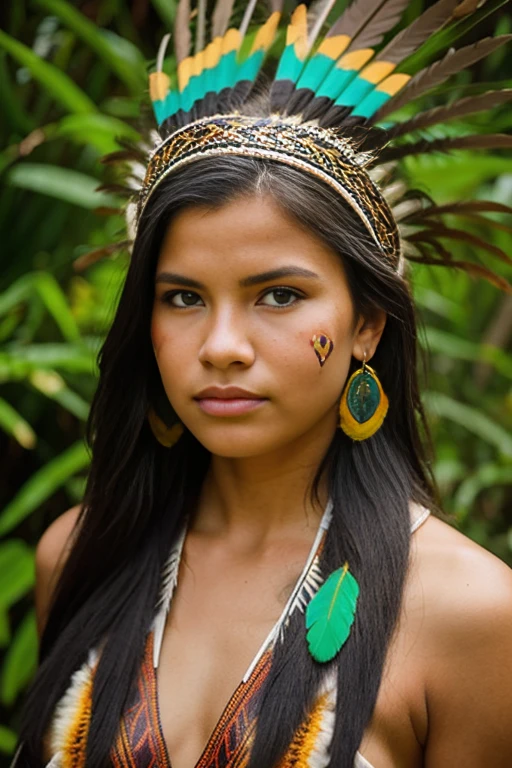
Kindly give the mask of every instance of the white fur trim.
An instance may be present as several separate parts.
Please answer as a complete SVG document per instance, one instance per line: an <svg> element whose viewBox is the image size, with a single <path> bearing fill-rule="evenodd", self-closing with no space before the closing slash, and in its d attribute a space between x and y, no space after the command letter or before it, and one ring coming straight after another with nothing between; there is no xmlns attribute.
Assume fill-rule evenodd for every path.
<svg viewBox="0 0 512 768"><path fill-rule="evenodd" d="M98 652L94 649L90 649L87 659L81 667L73 673L69 687L57 704L51 725L50 736L50 747L53 754L52 760L49 765L53 766L59 766L60 762L52 762L58 758L58 754L63 750L70 728L74 720L84 686L90 681L94 667L98 658Z"/></svg>
<svg viewBox="0 0 512 768"><path fill-rule="evenodd" d="M324 768L329 764L330 746L331 746L335 723L337 688L337 671L335 667L328 672L318 692L318 697L328 696L322 714L322 721L316 744L308 760L308 768Z"/></svg>

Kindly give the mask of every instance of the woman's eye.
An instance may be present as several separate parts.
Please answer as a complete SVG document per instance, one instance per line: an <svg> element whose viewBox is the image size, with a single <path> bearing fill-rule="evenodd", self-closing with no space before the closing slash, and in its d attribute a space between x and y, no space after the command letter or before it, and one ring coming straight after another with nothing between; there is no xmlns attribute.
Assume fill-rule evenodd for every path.
<svg viewBox="0 0 512 768"><path fill-rule="evenodd" d="M269 302L271 303L263 302L268 306L286 307L296 303L296 300L299 300L303 298L298 292L285 288L277 288L271 290L265 294L262 298L265 299L269 297L274 297L274 301ZM294 301L290 301L290 298L295 299Z"/></svg>
<svg viewBox="0 0 512 768"><path fill-rule="evenodd" d="M174 291L166 293L162 298L164 302L178 308L190 307L197 306L197 299L201 300L197 293L189 291Z"/></svg>

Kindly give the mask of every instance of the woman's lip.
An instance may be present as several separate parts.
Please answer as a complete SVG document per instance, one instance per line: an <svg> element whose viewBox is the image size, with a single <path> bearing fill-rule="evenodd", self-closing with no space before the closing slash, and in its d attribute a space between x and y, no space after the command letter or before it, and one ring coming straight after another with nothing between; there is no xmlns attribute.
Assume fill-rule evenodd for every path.
<svg viewBox="0 0 512 768"><path fill-rule="evenodd" d="M207 414L221 416L233 416L242 414L253 410L258 407L263 403L266 402L266 398L243 398L239 397L235 398L218 398L206 397L197 399L200 408Z"/></svg>

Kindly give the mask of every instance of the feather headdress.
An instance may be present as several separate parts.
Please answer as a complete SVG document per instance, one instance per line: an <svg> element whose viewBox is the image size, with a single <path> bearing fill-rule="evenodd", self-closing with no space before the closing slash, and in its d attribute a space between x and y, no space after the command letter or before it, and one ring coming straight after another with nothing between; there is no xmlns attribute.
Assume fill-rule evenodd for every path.
<svg viewBox="0 0 512 768"><path fill-rule="evenodd" d="M116 153L109 159L132 160L131 199L126 210L131 238L135 235L145 204L162 179L185 163L195 162L208 155L239 154L270 158L296 166L323 179L344 197L396 270L402 273L405 260L452 266L489 280L504 291L512 292L510 283L483 263L455 260L443 241L463 241L510 264L512 260L505 251L452 222L465 217L503 229L506 225L484 215L488 213L511 214L512 208L482 200L439 205L424 192L409 190L403 161L414 155L461 150L500 150L512 148L512 135L500 133L474 134L430 138L423 131L461 117L491 111L512 100L512 89L496 89L463 97L449 104L441 102L421 111L417 100L442 86L450 78L494 52L512 39L512 34L484 38L455 49L454 43L507 0L438 0L405 26L400 27L405 11L410 16L407 0L353 0L339 13L340 0L317 0L308 7L299 4L284 22L283 0L270 0L263 23L252 25L252 19L262 14L258 2L250 0L240 7L231 0L217 0L210 19L203 0L192 9L190 0L179 0L173 33L174 66L165 72L170 34L163 39L148 86L158 128L154 148L144 157L139 148ZM254 115L253 93L261 94L262 80L267 88L267 112ZM273 80L268 84L267 60L270 49L274 55L281 45Z"/></svg>

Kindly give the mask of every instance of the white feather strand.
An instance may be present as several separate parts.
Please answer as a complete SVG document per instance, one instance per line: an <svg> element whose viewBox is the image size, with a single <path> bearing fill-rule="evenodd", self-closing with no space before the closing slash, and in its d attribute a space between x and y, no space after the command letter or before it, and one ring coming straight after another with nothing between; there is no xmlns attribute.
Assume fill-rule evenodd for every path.
<svg viewBox="0 0 512 768"><path fill-rule="evenodd" d="M159 659L165 626L172 596L177 583L180 560L187 530L186 522L175 544L172 548L167 560L162 570L162 578L161 585L156 607L156 614L153 623L152 629L154 633L154 668L158 666Z"/></svg>
<svg viewBox="0 0 512 768"><path fill-rule="evenodd" d="M49 740L52 753L57 753L62 751L68 737L70 728L74 720L80 701L84 686L90 682L98 657L98 652L94 649L90 649L87 659L81 667L73 673L69 687L57 704L51 727Z"/></svg>
<svg viewBox="0 0 512 768"><path fill-rule="evenodd" d="M316 739L315 744L308 759L308 768L325 768L329 765L330 750L335 724L337 689L337 670L335 666L326 675L318 691L318 698L326 696L326 702L323 709L321 727Z"/></svg>

